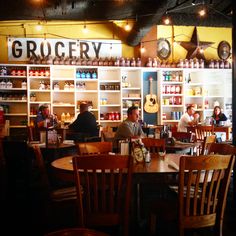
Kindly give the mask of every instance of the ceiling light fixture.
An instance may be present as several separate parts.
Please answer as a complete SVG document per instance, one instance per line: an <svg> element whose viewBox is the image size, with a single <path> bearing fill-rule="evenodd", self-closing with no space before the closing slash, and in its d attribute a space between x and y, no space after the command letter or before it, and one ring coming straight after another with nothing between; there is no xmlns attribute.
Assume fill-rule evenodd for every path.
<svg viewBox="0 0 236 236"><path fill-rule="evenodd" d="M163 18L163 22L165 25L169 25L171 23L170 18L168 15L168 13L166 12L164 17Z"/></svg>
<svg viewBox="0 0 236 236"><path fill-rule="evenodd" d="M206 11L205 8L203 8L199 10L198 14L202 17L206 15Z"/></svg>
<svg viewBox="0 0 236 236"><path fill-rule="evenodd" d="M85 22L83 29L83 33L86 34L88 33L88 30Z"/></svg>
<svg viewBox="0 0 236 236"><path fill-rule="evenodd" d="M37 31L41 31L42 30L42 26L40 22L38 22L38 23L35 28L36 28Z"/></svg>
<svg viewBox="0 0 236 236"><path fill-rule="evenodd" d="M195 5L196 4L196 0L193 0L192 3L192 5Z"/></svg>
<svg viewBox="0 0 236 236"><path fill-rule="evenodd" d="M146 50L142 42L141 45L140 52L143 54Z"/></svg>
<svg viewBox="0 0 236 236"><path fill-rule="evenodd" d="M125 26L125 31L130 31L131 29L130 24L129 26L128 19Z"/></svg>

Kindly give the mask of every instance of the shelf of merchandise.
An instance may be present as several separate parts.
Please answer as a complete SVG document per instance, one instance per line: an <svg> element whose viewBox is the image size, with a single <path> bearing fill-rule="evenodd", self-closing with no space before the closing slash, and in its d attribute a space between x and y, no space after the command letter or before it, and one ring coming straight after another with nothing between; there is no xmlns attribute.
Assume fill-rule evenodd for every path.
<svg viewBox="0 0 236 236"><path fill-rule="evenodd" d="M161 68L158 72L158 76L159 98L160 104L161 104L159 108L159 116L158 118L159 124L175 124L179 122L179 119L172 119L172 113L174 112L178 113L178 117L180 118L184 111L185 107L185 101L184 80L184 76L183 69L179 68ZM169 90L168 92L166 86L169 86ZM171 92L171 88L175 90ZM178 103L176 104L171 104L173 103Z"/></svg>
<svg viewBox="0 0 236 236"><path fill-rule="evenodd" d="M188 83L186 80L185 83L186 93L189 88L194 90L194 86L201 90L201 94L196 96L185 95L185 104L197 104L197 108L196 110L200 113L201 121L205 120L207 116L211 116L213 111L214 105L215 102L219 102L221 108L225 111L227 100L227 93L232 90L232 73L231 69L193 69L189 70L184 68L184 77L188 80L192 80ZM232 99L228 98L228 104L232 104ZM229 83L230 87L228 92L226 88Z"/></svg>
<svg viewBox="0 0 236 236"><path fill-rule="evenodd" d="M169 68L116 67L63 65L24 65L2 64L1 66L20 68L24 68L27 72L27 76L9 75L0 75L0 80L10 79L16 82L14 88L6 88L0 89L0 94L15 93L19 92L27 95L27 100L0 100L0 104L9 105L10 109L6 116L7 118L12 119L19 118L23 120L26 116L28 123L37 116L31 112L32 106L36 111L39 105L44 103L51 105L51 112L57 113L59 120L62 112L69 112L72 117L78 114L78 101L92 101L92 107L91 111L95 114L99 124L117 126L126 116L127 107L132 103L136 103L139 107L141 118L143 120L143 77L143 72L157 72L158 78L158 89L157 93L159 102L158 124L177 123L179 119L171 119L170 112L184 112L187 104L196 104L196 110L201 114L201 120L212 114L214 102L218 101L224 112L226 112L226 116L232 116L232 69L203 69ZM77 78L77 70L86 71L95 71L98 78ZM163 86L179 85L182 91L178 94L164 93ZM116 112L120 113L120 120L103 120L99 118L101 114L105 115L111 112ZM49 70L50 76L30 75L29 71L33 68L39 69L44 68ZM181 105L168 105L162 104L163 99L172 99L178 98ZM110 84L119 86L119 90L101 90L99 85L108 85ZM74 88L70 90L63 90L63 81L69 82L73 84ZM186 91L196 89L196 87L200 88L200 95L188 95ZM41 79L51 88L44 90L38 89ZM30 94L35 92L37 99L36 101L30 101ZM60 90L54 90L53 85L57 80L60 86ZM27 80L27 89L21 87L21 80ZM164 75L168 71L166 79L170 77L173 81L163 81ZM78 88L80 82L86 86L82 89ZM107 99L107 104L101 104L103 98ZM11 127L25 127L25 126L12 124ZM168 113L166 119L162 119L163 113ZM176 81L176 75L182 79L182 81ZM209 104L207 110L205 107L206 100ZM63 102L66 104L58 104L55 102Z"/></svg>
<svg viewBox="0 0 236 236"><path fill-rule="evenodd" d="M117 126L119 122L119 120L107 120L106 117L107 117L109 113L116 112L120 114L121 114L121 83L120 76L121 72L119 67L98 67L98 91L99 89L98 98L98 103L99 101L98 107L99 111L98 112L99 122L103 127L110 126ZM100 90L101 86L114 86L114 89L101 89ZM118 88L117 90L115 90L115 87L119 87ZM104 120L99 118L104 117ZM105 105L104 103L104 99L106 103Z"/></svg>

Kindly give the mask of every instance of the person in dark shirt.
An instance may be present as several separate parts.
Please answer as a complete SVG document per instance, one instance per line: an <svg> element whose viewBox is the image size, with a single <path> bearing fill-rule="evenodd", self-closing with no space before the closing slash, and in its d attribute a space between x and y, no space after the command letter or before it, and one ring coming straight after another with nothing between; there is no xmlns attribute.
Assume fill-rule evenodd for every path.
<svg viewBox="0 0 236 236"><path fill-rule="evenodd" d="M77 118L73 123L69 125L69 129L74 132L75 136L80 139L80 138L89 137L98 136L98 131L99 131L97 127L96 119L94 115L88 111L88 104L86 103L81 103L80 106L80 114L78 114Z"/></svg>
<svg viewBox="0 0 236 236"><path fill-rule="evenodd" d="M214 109L213 114L212 116L214 120L214 124L219 125L221 121L227 121L227 118L224 113L222 113L220 106L215 106Z"/></svg>

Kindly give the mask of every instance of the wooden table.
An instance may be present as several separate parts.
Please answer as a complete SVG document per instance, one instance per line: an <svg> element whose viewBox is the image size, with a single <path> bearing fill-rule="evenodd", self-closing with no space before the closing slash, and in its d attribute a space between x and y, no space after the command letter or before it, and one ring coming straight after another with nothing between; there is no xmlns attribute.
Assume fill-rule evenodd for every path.
<svg viewBox="0 0 236 236"><path fill-rule="evenodd" d="M144 174L150 176L154 174L154 175L161 174L174 174L174 175L178 173L178 170L174 168L169 165L170 162L174 162L178 167L180 158L183 154L173 154L171 153L166 155L164 159L155 155L152 155L150 163L138 163L134 164L133 171L134 176L140 176ZM61 158L54 160L51 164L51 166L53 170L53 173L60 179L66 180L69 181L74 181L73 171L72 158L74 156L69 156ZM140 181L143 182L147 181L147 179L142 179L144 178L140 177Z"/></svg>
<svg viewBox="0 0 236 236"><path fill-rule="evenodd" d="M214 126L214 132L222 132L226 133L226 140L229 140L229 135L232 130L232 127L230 126Z"/></svg>
<svg viewBox="0 0 236 236"><path fill-rule="evenodd" d="M192 155L193 155L194 149L195 148L199 148L202 144L201 142L197 142L189 143L181 142L177 141L174 145L167 144L166 147L166 151L168 152L172 152L174 153L178 151L178 152L182 152L184 153L187 151L185 150L190 150L191 154Z"/></svg>
<svg viewBox="0 0 236 236"><path fill-rule="evenodd" d="M156 155L152 155L150 163L138 163L134 164L133 169L133 186L134 192L132 204L132 218L136 223L133 223L135 226L138 221L139 224L142 220L141 213L141 207L140 186L145 183L158 184L178 184L178 170L174 168L169 165L170 162L174 162L177 167L179 167L179 161L182 154L172 154L166 154L164 159ZM68 156L56 160L51 163L53 173L55 177L65 181L74 181L73 169L72 160L72 156Z"/></svg>
<svg viewBox="0 0 236 236"><path fill-rule="evenodd" d="M55 160L64 156L72 155L76 155L77 153L76 147L74 143L61 143L58 145L48 145L47 148L45 144L41 144L37 142L30 142L29 144L29 148L32 145L39 145L43 155L44 159L46 163L50 163Z"/></svg>

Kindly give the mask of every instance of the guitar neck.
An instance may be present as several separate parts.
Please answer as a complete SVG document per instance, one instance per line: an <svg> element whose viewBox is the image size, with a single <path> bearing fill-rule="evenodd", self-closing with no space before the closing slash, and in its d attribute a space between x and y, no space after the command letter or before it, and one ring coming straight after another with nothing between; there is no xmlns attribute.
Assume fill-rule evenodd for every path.
<svg viewBox="0 0 236 236"><path fill-rule="evenodd" d="M152 97L152 78L150 78L150 94Z"/></svg>

